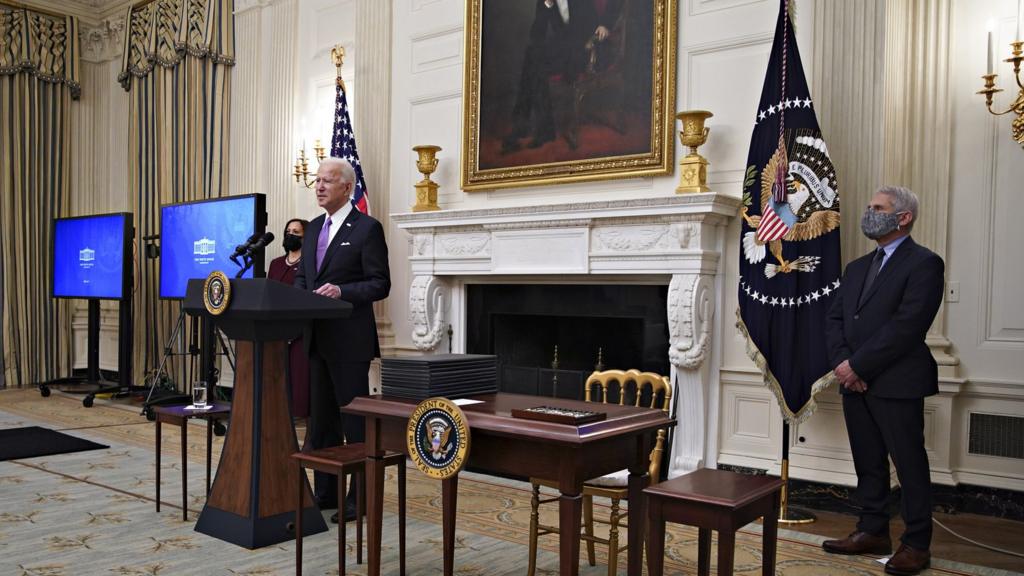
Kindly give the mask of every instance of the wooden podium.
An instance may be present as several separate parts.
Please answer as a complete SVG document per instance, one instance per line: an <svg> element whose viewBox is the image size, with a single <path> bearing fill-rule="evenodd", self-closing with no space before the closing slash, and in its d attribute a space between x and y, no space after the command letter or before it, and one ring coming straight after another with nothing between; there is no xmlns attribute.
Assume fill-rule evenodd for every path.
<svg viewBox="0 0 1024 576"><path fill-rule="evenodd" d="M230 338L236 340L236 371L230 425L212 490L195 526L196 531L251 549L294 539L295 493L298 472L289 455L299 450L291 419L285 379L286 342L300 336L306 324L311 321L347 317L351 312L352 304L320 296L268 279L238 279L230 281L231 298L227 310L215 317L208 313L203 302L203 279L195 279L188 282L184 308L188 314L207 316ZM303 536L326 531L327 527L313 499L307 482L302 520Z"/></svg>

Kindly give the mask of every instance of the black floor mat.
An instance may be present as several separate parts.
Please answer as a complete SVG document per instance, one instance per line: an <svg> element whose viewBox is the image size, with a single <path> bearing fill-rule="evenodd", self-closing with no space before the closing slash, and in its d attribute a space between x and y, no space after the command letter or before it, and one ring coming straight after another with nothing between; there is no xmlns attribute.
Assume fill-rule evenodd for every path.
<svg viewBox="0 0 1024 576"><path fill-rule="evenodd" d="M45 428L32 426L28 427L0 430L0 461L31 458L41 456L108 448L104 445Z"/></svg>

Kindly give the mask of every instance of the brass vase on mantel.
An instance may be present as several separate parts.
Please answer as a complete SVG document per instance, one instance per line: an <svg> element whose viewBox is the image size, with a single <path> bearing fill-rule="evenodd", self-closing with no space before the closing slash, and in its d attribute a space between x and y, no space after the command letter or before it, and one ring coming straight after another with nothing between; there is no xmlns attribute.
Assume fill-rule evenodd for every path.
<svg viewBox="0 0 1024 576"><path fill-rule="evenodd" d="M440 151L441 147L434 145L421 145L413 147L413 151L418 152L417 169L423 174L424 179L414 185L416 192L416 203L411 209L415 212L440 210L437 199L438 184L430 180L430 175L436 170L438 163L436 153Z"/></svg>
<svg viewBox="0 0 1024 576"><path fill-rule="evenodd" d="M706 192L711 189L707 186L707 169L708 161L697 152L697 148L706 142L710 129L704 126L705 120L713 116L711 112L704 110L690 110L677 113L676 118L682 122L682 129L679 134L681 143L685 146L690 147L690 153L681 160L680 184L676 189L676 193L691 193Z"/></svg>

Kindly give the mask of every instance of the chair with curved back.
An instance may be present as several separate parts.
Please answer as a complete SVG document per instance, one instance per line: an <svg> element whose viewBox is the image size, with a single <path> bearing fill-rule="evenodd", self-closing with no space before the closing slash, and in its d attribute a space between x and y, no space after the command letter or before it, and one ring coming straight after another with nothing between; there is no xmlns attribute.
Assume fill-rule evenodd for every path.
<svg viewBox="0 0 1024 576"><path fill-rule="evenodd" d="M608 545L608 575L615 576L617 569L618 555L628 547L624 544L619 545L619 529L627 526L623 522L626 515L620 510L620 502L628 497L628 470L623 470L585 482L583 490L583 525L580 539L586 542L589 565L596 565L595 544ZM627 371L617 370L595 371L585 381L585 401L610 403L658 408L670 414L672 403L672 388L669 378L655 373L632 369ZM559 497L541 498L541 486L557 489L557 482L539 478L530 478L532 487L528 576L534 576L536 568L537 545L539 536L559 532L559 527L540 524L539 505L558 501ZM662 456L666 448L667 429L659 429L656 444L650 455L648 472L652 483L659 482ZM593 497L603 497L611 500L610 515L608 519L594 519ZM603 538L594 534L594 522L609 525L609 538Z"/></svg>

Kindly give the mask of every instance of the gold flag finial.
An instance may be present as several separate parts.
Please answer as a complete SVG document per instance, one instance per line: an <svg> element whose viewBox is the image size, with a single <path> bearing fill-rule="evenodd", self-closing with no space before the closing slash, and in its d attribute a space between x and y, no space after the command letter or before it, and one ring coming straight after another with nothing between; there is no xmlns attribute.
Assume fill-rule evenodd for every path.
<svg viewBox="0 0 1024 576"><path fill-rule="evenodd" d="M341 71L344 63L345 53L345 48L340 44L334 46L331 51L331 57L336 69L336 83L344 90L345 88Z"/></svg>

